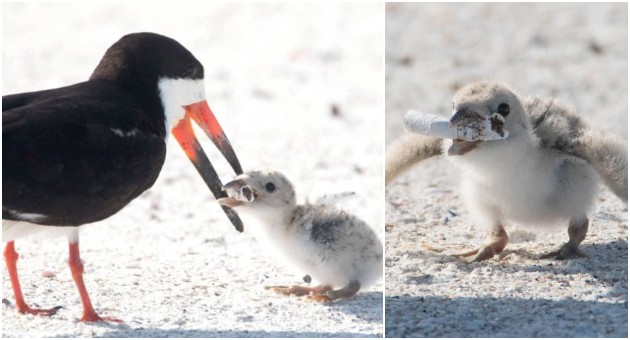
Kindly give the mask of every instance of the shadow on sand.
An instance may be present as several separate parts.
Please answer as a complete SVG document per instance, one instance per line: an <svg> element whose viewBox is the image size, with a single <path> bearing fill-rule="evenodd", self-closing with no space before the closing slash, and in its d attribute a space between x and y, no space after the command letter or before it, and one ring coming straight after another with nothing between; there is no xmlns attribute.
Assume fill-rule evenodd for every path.
<svg viewBox="0 0 630 340"><path fill-rule="evenodd" d="M144 328L132 329L119 326L104 334L100 337L115 338L133 337L142 338L264 338L268 337L281 338L356 338L381 337L377 334L359 333L346 333L342 332L338 333L316 332L270 332L261 330L241 331L220 330L214 331L205 330L169 329L158 329Z"/></svg>
<svg viewBox="0 0 630 340"><path fill-rule="evenodd" d="M511 270L531 272L545 272L562 275L573 274L588 274L595 280L621 295L622 302L617 303L593 301L582 301L571 299L558 300L536 299L535 295L531 299L482 297L458 297L386 296L386 337L613 337L628 338L628 319L627 288L619 289L619 282L605 273L617 269L622 277L627 277L628 244L624 239L612 242L601 244L583 244L580 249L589 257L560 262L561 266L556 265L555 261L543 260L539 263L522 266L510 263ZM496 271L506 270L505 265L496 263L472 264L456 261L458 269L464 272L470 272L481 265L489 267ZM454 257L449 256L420 253L415 257L437 259L441 262L454 262ZM507 252L537 260L541 254L532 254L520 249L514 249ZM424 285L434 284L431 278L418 277L417 284ZM620 262L610 263L611 254ZM500 316L489 320L488 315ZM589 319L583 320L585 314Z"/></svg>
<svg viewBox="0 0 630 340"><path fill-rule="evenodd" d="M254 329L250 330L210 330L167 328L157 328L131 327L125 324L102 323L97 325L110 329L98 337L111 338L124 338L128 337L143 338L265 338L269 337L278 338L359 338L382 337L382 333L325 332L327 330L315 331L267 331ZM382 292L362 292L352 299L339 301L328 304L331 309L371 322L382 323L382 317L383 297ZM58 337L62 338L78 336L75 334L59 335ZM207 322L220 324L220 320L212 321Z"/></svg>
<svg viewBox="0 0 630 340"><path fill-rule="evenodd" d="M386 337L611 337L628 338L628 311L627 302L614 304L592 301L579 301L571 299L557 301L538 299L472 298L425 297L411 296L387 296L386 301ZM588 320L580 320L576 315L589 315ZM501 316L493 319L486 318L488 313ZM579 309L581 313L574 313Z"/></svg>

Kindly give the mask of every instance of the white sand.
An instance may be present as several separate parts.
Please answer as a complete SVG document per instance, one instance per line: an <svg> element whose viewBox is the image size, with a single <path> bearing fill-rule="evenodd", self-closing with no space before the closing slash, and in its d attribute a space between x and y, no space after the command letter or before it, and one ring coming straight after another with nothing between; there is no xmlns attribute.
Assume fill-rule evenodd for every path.
<svg viewBox="0 0 630 340"><path fill-rule="evenodd" d="M269 166L282 170L295 184L302 197L311 192L357 191L357 196L343 205L381 232L383 223L382 161L383 119L383 4L339 5L137 5L125 4L103 5L3 4L3 94L63 86L87 79L107 47L127 32L154 31L177 39L205 65L207 98L246 169ZM155 186L112 218L82 229L81 248L86 270L85 279L97 312L126 320L126 325L80 323L81 305L67 266L67 241L26 239L15 242L21 257L18 266L28 304L41 307L64 306L57 315L48 318L16 314L12 306L2 306L3 337L246 337L253 336L296 337L369 337L382 335L382 282L351 300L325 305L277 295L262 288L266 285L300 283L304 273L294 273L275 263L247 232L239 234L233 228L182 151L171 138L165 166ZM225 183L232 177L229 167L209 141L203 138L205 148ZM3 298L13 301L9 280L3 268ZM54 273L53 279L40 276L43 270ZM331 106L338 106L341 115L333 117Z"/></svg>
<svg viewBox="0 0 630 340"><path fill-rule="evenodd" d="M595 337L603 336L628 337L627 207L604 187L596 209L591 215L591 227L581 249L590 257L566 261L538 260L537 256L555 249L568 239L564 225L549 233L528 231L509 226L510 243L504 254L487 262L469 264L458 262L447 254L470 250L482 243L485 237L482 230L474 226L458 195L458 173L443 159L431 159L419 165L386 190L386 222L394 225L386 235L386 333L388 337ZM391 141L403 133L402 117L408 108L447 115L451 112L451 97L459 87L480 77L508 82L525 94L557 97L584 111L594 126L627 136L628 70L627 4L387 4L386 9L386 140Z"/></svg>

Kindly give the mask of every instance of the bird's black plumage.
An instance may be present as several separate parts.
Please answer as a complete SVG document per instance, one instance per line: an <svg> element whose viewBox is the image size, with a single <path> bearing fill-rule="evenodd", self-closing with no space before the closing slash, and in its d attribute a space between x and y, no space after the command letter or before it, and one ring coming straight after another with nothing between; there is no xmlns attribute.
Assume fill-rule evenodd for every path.
<svg viewBox="0 0 630 340"><path fill-rule="evenodd" d="M91 81L70 86L46 91L3 97L3 115L3 190L3 219L21 220L20 212L46 216L31 221L39 224L60 226L65 225L75 226L101 220L114 214L152 185L157 178L165 158L166 151L164 122L150 119L140 104L114 84L102 81ZM116 131L134 135L130 137L119 136Z"/></svg>
<svg viewBox="0 0 630 340"><path fill-rule="evenodd" d="M88 81L56 89L3 96L3 189L3 205L2 218L9 220L26 220L39 224L58 226L76 226L101 220L114 214L152 185L159 175L166 153L166 132L164 109L159 95L158 80L164 77L172 78L203 79L203 66L190 52L173 39L152 33L138 33L125 36L109 48ZM30 214L44 215L35 218Z"/></svg>
<svg viewBox="0 0 630 340"><path fill-rule="evenodd" d="M2 178L3 210L3 237L7 241L4 254L16 302L16 309L22 313L53 316L59 308L46 309L32 308L25 302L17 272L17 256L14 239L40 228L9 221L23 221L48 226L78 226L104 219L114 214L153 185L161 170L166 154L166 137L171 132L215 196L222 197L222 184L192 130L191 120L195 121L211 139L237 174L243 171L232 147L206 101L203 86L203 67L188 50L173 39L152 33L138 33L125 36L109 48L88 81L56 89L3 96ZM83 305L82 321L122 321L115 318L99 316L93 308L83 280L83 268L76 229L67 228L69 239L69 265ZM224 211L238 230L242 232L242 223L235 212L224 206Z"/></svg>

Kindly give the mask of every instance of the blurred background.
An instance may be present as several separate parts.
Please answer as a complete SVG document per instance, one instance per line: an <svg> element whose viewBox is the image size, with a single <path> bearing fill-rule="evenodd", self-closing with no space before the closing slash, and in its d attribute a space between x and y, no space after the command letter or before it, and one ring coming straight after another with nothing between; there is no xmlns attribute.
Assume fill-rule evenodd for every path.
<svg viewBox="0 0 630 340"><path fill-rule="evenodd" d="M87 80L108 47L127 33L149 31L172 37L188 48L204 66L208 102L227 134L245 170L271 166L285 173L295 184L299 197L351 190L358 194L341 205L362 218L381 235L383 222L383 46L383 4L151 4L124 3L112 4L11 3L2 5L3 51L2 95L64 86ZM66 265L67 253L66 240L40 241L35 237L15 242L21 257L19 268L27 301L40 306L64 305L58 315L50 318L31 318L16 314L11 306L3 306L3 336L23 337L36 336L133 336L137 337L288 336L377 336L382 333L382 283L352 300L332 305L320 305L297 299L281 297L263 289L265 285L297 284L305 273L294 273L275 262L247 231L237 234L176 142L171 137L166 162L156 185L112 218L82 229L81 244L86 271L86 283L98 312L125 320L129 327L101 327L68 321L80 316L79 298ZM209 140L201 138L203 145L224 183L233 177L229 167ZM9 280L3 269L3 297L13 301ZM54 278L41 278L42 270L54 273Z"/></svg>
<svg viewBox="0 0 630 340"><path fill-rule="evenodd" d="M490 79L509 83L522 94L541 97L555 97L573 105L599 127L611 130L623 136L627 135L628 52L627 5L622 3L611 4L593 3L549 3L423 4L389 3L386 7L386 82L387 142L404 131L400 119L409 108L449 116L451 112L451 98L455 91L467 83L481 79Z"/></svg>

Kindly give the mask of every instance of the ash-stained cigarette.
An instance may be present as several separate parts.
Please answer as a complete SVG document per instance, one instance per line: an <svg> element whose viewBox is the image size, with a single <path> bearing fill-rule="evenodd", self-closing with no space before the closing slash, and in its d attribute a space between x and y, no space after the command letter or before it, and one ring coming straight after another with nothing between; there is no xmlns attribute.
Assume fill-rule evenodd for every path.
<svg viewBox="0 0 630 340"><path fill-rule="evenodd" d="M254 197L252 188L248 185L247 185L243 187L242 186L240 193L240 197L247 201L248 202L252 202L254 201Z"/></svg>
<svg viewBox="0 0 630 340"><path fill-rule="evenodd" d="M458 126L465 126L473 124L478 124L484 120L484 117L473 111L469 110L459 110L451 117L449 122L451 127Z"/></svg>
<svg viewBox="0 0 630 340"><path fill-rule="evenodd" d="M504 137L505 133L503 129L504 125L504 118L500 115L498 114L494 114L490 119L491 130L495 132L501 136L502 137Z"/></svg>
<svg viewBox="0 0 630 340"><path fill-rule="evenodd" d="M463 110L457 112L449 119L436 115L418 112L414 110L409 110L403 119L403 123L407 131L433 137L453 139L459 139L467 141L490 140L503 139L507 137L507 132L503 130L504 118L499 115L489 117L481 115L473 111Z"/></svg>

